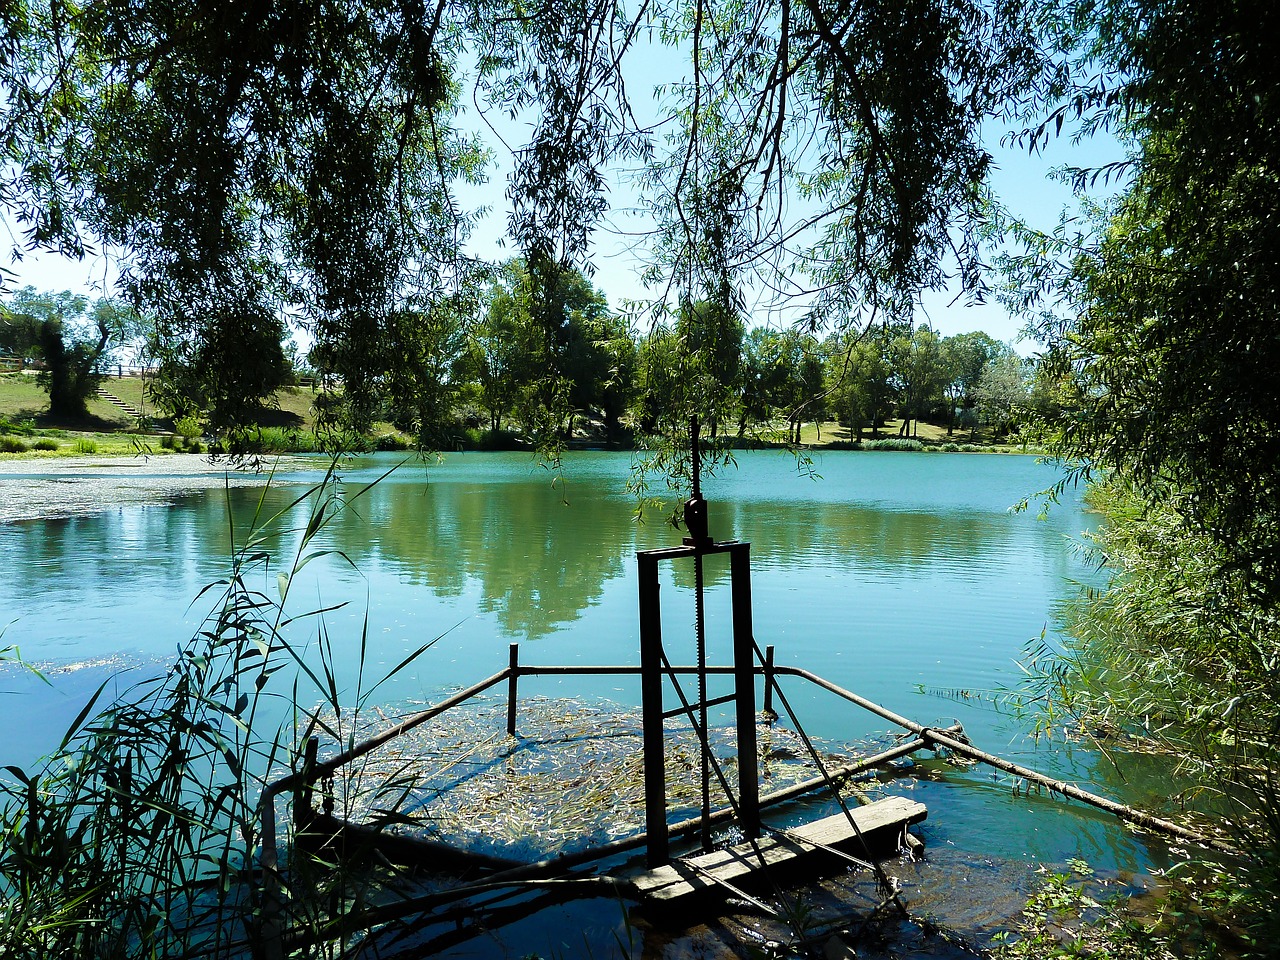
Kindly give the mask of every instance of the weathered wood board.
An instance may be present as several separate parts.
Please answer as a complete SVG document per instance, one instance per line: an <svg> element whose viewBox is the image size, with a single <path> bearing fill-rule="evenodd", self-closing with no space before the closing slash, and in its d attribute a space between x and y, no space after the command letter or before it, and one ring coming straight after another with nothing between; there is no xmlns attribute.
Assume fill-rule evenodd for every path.
<svg viewBox="0 0 1280 960"><path fill-rule="evenodd" d="M843 850L853 856L864 857L868 855L858 837L859 832L873 856L882 855L896 843L905 827L925 819L928 811L923 804L903 797L888 797L850 811L858 827L856 832L843 813L791 829L786 834L761 837L754 845L748 842L724 849L677 860L668 865L641 873L630 878L636 892L645 899L668 904L713 889L724 889L721 884L739 885L750 882L751 876L766 869L787 869L814 860L835 858L826 847Z"/></svg>

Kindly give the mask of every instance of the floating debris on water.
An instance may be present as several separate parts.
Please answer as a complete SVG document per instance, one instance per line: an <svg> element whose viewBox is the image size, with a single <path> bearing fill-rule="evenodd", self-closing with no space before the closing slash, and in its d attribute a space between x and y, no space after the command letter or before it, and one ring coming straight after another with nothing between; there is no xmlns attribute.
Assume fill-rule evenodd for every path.
<svg viewBox="0 0 1280 960"><path fill-rule="evenodd" d="M394 738L341 771L334 782L334 813L346 820L442 841L469 851L526 860L574 852L643 832L645 819L641 712L609 701L583 701L537 697L521 700L517 737L506 734L506 698L472 701ZM666 721L666 753L669 815L677 820L698 815L701 802L698 737L688 722ZM776 791L811 779L819 774L800 735L783 725L761 723L758 728L761 792ZM357 717L325 718L325 725L340 732L344 743L360 742L383 732L415 711L394 713L385 708ZM729 784L736 784L737 727L727 724L710 728L709 745ZM844 764L867 745L815 744L825 766ZM718 782L712 781L712 805L728 803Z"/></svg>

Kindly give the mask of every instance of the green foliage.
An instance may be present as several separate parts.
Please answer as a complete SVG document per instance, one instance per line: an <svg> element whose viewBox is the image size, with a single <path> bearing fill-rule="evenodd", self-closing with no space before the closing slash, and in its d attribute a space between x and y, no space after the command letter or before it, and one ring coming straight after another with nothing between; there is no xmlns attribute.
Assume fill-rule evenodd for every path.
<svg viewBox="0 0 1280 960"><path fill-rule="evenodd" d="M60 448L56 440L46 437L41 437L32 444L32 448L36 450L47 451L55 451Z"/></svg>
<svg viewBox="0 0 1280 960"><path fill-rule="evenodd" d="M0 416L0 434L8 434L18 436L33 436L36 432L35 426L29 421L14 422L5 417Z"/></svg>
<svg viewBox="0 0 1280 960"><path fill-rule="evenodd" d="M923 442L915 438L899 437L863 441L861 445L862 450L912 452L919 452L925 449Z"/></svg>
<svg viewBox="0 0 1280 960"><path fill-rule="evenodd" d="M454 425L453 410L462 378L459 374L465 346L466 313L475 307L469 302L440 302L425 308L407 308L396 311L390 318L395 331L389 341L395 346L386 355L386 390L384 401L385 418L398 428L416 436L420 445L432 448L446 445ZM366 431L369 427L357 419L349 419L349 423Z"/></svg>
<svg viewBox="0 0 1280 960"><path fill-rule="evenodd" d="M821 346L814 337L794 329L778 331L757 327L749 332L744 340L743 377L738 434L742 437L749 424L767 424L776 419L786 419L788 426L787 442L799 442L800 425L804 420L824 420L826 413L823 386L824 363Z"/></svg>
<svg viewBox="0 0 1280 960"><path fill-rule="evenodd" d="M77 439L75 445L77 452L84 454L96 454L98 451L98 444L93 439L82 437Z"/></svg>
<svg viewBox="0 0 1280 960"><path fill-rule="evenodd" d="M1280 393L1273 385L1280 358L1273 322L1280 310L1280 130L1273 117L1280 89L1270 37L1280 25L1276 8L1264 3L1157 3L1152 0L1114 0L1105 4L1063 3L1046 39L1061 46L1068 66L1045 92L1058 106L1026 138L1041 141L1069 115L1120 131L1129 143L1129 157L1115 166L1074 173L1078 188L1097 178L1129 177L1117 200L1051 237L1022 232L1029 254L1020 261L1014 300L1029 311L1041 339L1049 344L1054 377L1070 381L1072 413L1054 423L1062 457L1120 471L1154 500L1175 486L1184 518L1215 541L1222 561L1243 572L1258 591L1280 598Z"/></svg>
<svg viewBox="0 0 1280 960"><path fill-rule="evenodd" d="M374 446L370 438L356 438L348 433L338 433L331 436L309 432L273 427L254 426L228 431L220 438L215 452L243 455L280 454L322 452L333 449L332 444L348 444L343 449L349 449L355 452L366 452ZM188 452L199 452L199 442L188 440L187 447Z"/></svg>
<svg viewBox="0 0 1280 960"><path fill-rule="evenodd" d="M410 449L412 445L410 441L400 434L392 433L378 435L373 442L374 449L381 452L404 451Z"/></svg>
<svg viewBox="0 0 1280 960"><path fill-rule="evenodd" d="M214 315L200 320L199 333L190 330L192 304L184 304L180 319L157 312L156 328L147 349L159 366L148 384L147 394L161 408L181 420L205 412L212 429L230 429L253 422L268 397L290 381L291 375L283 350L284 325L279 315L249 298L260 283L245 277L236 287L218 291L199 306Z"/></svg>
<svg viewBox="0 0 1280 960"><path fill-rule="evenodd" d="M1029 363L1010 351L1001 355L985 366L973 390L977 418L991 427L995 436L999 437L1009 432L1015 424L1025 419L1029 402Z"/></svg>
<svg viewBox="0 0 1280 960"><path fill-rule="evenodd" d="M1280 748L1274 734L1280 727L1280 683L1275 666L1280 659L1280 617L1272 607L1257 604L1243 576L1224 570L1221 552L1212 538L1189 531L1174 496L1153 504L1118 480L1090 491L1090 504L1105 517L1094 547L1112 574L1108 589L1085 591L1063 612L1071 640L1063 652L1036 645L1026 665L1044 730L1064 727L1169 757L1173 777L1187 786L1181 799L1213 812L1245 850L1242 872L1264 943L1273 941L1280 894L1280 840L1273 825L1280 821Z"/></svg>
<svg viewBox="0 0 1280 960"><path fill-rule="evenodd" d="M630 401L637 350L625 322L611 312L603 294L594 288L581 271L550 259L515 259L507 262L489 292L485 316L471 332L469 350L457 369L477 382L479 404L488 411L491 431L499 433L505 420L515 419L532 444L552 452L571 436L578 419L599 416L609 440L616 440L621 434L621 418Z"/></svg>
<svg viewBox="0 0 1280 960"><path fill-rule="evenodd" d="M942 395L944 386L949 379L949 372L944 365L945 357L940 339L930 327L924 326L902 332L888 343L889 364L894 376L901 421L900 436L911 436L912 424L929 415Z"/></svg>
<svg viewBox="0 0 1280 960"><path fill-rule="evenodd" d="M2 435L0 438L0 453L24 453L28 451L29 447L25 442L17 437L9 435Z"/></svg>
<svg viewBox="0 0 1280 960"><path fill-rule="evenodd" d="M202 435L203 431L200 421L195 415L189 414L175 419L174 426L176 434L184 440L189 441L196 439Z"/></svg>
<svg viewBox="0 0 1280 960"><path fill-rule="evenodd" d="M996 934L997 946L992 955L999 960L1059 960L1094 958L1109 960L1174 960L1186 955L1179 940L1153 921L1144 922L1127 914L1120 898L1102 904L1092 895L1100 885L1083 861L1069 861L1070 872L1046 873L1039 886L1029 898L1015 930ZM1206 953L1205 960L1216 954Z"/></svg>

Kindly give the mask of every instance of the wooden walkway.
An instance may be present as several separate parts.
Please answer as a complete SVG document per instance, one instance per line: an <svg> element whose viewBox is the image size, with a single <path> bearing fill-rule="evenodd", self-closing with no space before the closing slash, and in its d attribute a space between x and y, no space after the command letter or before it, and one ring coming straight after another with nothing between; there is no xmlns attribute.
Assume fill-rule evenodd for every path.
<svg viewBox="0 0 1280 960"><path fill-rule="evenodd" d="M668 865L644 872L630 878L634 889L643 899L668 905L716 889L724 890L751 883L753 876L766 870L787 870L802 865L809 869L821 862L842 862L833 848L856 858L877 857L895 849L906 827L925 819L928 811L922 803L900 797L888 797L850 811L857 826L856 832L843 813L776 834L721 850L679 859Z"/></svg>

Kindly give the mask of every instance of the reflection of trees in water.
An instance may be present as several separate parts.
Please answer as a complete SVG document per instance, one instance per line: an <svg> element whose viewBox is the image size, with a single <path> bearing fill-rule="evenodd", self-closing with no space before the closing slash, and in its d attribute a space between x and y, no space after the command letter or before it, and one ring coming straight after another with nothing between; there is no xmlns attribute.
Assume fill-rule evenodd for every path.
<svg viewBox="0 0 1280 960"><path fill-rule="evenodd" d="M716 505L732 516L732 526L740 539L751 541L753 556L772 566L819 556L825 566L873 565L879 567L917 566L944 556L981 556L1002 548L1010 536L1009 517L972 514L891 511L855 503L755 501L748 504Z"/></svg>
<svg viewBox="0 0 1280 960"><path fill-rule="evenodd" d="M633 502L622 493L627 463L620 457L616 469L572 470L569 506L541 473L512 479L499 462L462 480L402 472L371 490L323 532L324 546L341 551L375 583L382 574L430 588L437 597L459 598L474 590L479 611L492 614L506 636L525 638L545 637L599 602L609 581L624 576L636 550L678 544L683 532L665 523L663 510L651 513L643 525L633 522ZM773 499L760 499L758 485L741 501L712 498L710 517L714 537L750 540L756 572L788 566L851 570L917 568L936 561L986 560L1027 550L1048 576L1067 577L1075 568L1067 550L1045 548L1047 542L1068 532L1051 514L1048 527L1029 518L982 510L887 510L877 504L806 497L806 486L791 500L784 485ZM0 532L9 570L0 601L47 595L52 585L73 600L118 596L121 577L163 583L163 592L186 600L225 571L232 536L227 514L228 495L220 490L182 499L177 506L126 507L89 517L15 525ZM236 540L242 543L261 498L264 518L284 508L304 491L296 485L267 489L232 489L230 499ZM261 546L280 561L292 551L305 516L301 509ZM693 563L674 563L668 572L682 596L693 590ZM339 560L327 560L310 571L322 579L354 576ZM720 591L728 582L728 563L707 562L706 583ZM813 492L830 496L831 485Z"/></svg>
<svg viewBox="0 0 1280 960"><path fill-rule="evenodd" d="M204 495L182 500L179 510L165 505L127 505L85 516L57 518L6 525L0 532L0 547L7 561L2 595L20 597L47 594L50 590L110 598L124 576L164 580L167 590L190 599L192 593L217 574L219 562L227 556L228 528L225 498L220 490L216 495ZM207 514L217 514L212 522Z"/></svg>
<svg viewBox="0 0 1280 960"><path fill-rule="evenodd" d="M627 505L598 487L577 484L572 504L567 506L546 482L494 483L453 483L436 480L429 485L403 482L387 485L371 493L379 519L376 525L377 552L411 582L423 584L440 596L459 597L472 581L480 584L479 610L494 614L505 635L533 638L544 636L578 617L583 609L599 601L606 582L622 575L626 557L635 551L635 531Z"/></svg>

